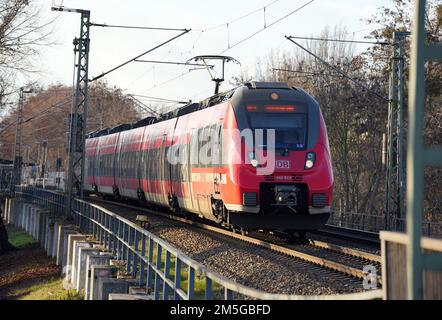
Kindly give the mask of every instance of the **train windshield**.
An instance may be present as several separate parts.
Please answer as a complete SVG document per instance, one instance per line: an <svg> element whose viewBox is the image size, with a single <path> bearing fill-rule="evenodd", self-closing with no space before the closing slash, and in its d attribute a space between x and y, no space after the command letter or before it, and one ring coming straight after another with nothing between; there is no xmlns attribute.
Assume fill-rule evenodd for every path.
<svg viewBox="0 0 442 320"><path fill-rule="evenodd" d="M275 145L276 149L283 149L298 150L305 149L306 145L307 119L307 114L303 113L275 113L253 112L249 112L250 125L253 130L260 129L264 129L263 132L264 136L263 143L258 146L266 148L267 138L267 129L275 129Z"/></svg>

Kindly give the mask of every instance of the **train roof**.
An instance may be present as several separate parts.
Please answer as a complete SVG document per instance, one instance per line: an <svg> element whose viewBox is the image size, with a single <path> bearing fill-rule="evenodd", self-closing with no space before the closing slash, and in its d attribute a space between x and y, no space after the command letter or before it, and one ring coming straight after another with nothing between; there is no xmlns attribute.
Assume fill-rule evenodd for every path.
<svg viewBox="0 0 442 320"><path fill-rule="evenodd" d="M110 134L124 131L149 125L166 120L171 119L216 105L233 97L234 95L242 98L238 99L264 98L263 94L266 94L269 89L285 96L289 95L292 96L294 95L304 100L308 97L311 98L305 91L289 86L288 83L280 82L261 82L251 81L228 91L217 94L199 102L192 102L179 108L173 110L169 112L162 114L158 117L148 117L140 120L134 123L122 124L113 128L108 128L92 132L87 135L87 138L94 138Z"/></svg>

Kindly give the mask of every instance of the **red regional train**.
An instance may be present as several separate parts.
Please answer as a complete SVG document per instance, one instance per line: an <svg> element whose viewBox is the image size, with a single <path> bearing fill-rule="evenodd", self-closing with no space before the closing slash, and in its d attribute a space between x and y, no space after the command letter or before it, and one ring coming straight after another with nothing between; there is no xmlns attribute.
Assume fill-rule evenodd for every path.
<svg viewBox="0 0 442 320"><path fill-rule="evenodd" d="M325 224L329 218L332 194L333 176L327 130L319 105L311 96L302 89L290 87L285 83L251 82L227 92L216 95L198 103L192 103L157 118L146 118L134 124L129 124L89 134L86 143L86 154L84 188L85 192L122 199L136 199L144 203L166 207L176 212L187 212L231 227L247 229L278 230L291 233L317 229ZM268 138L271 134L274 140L271 148ZM274 169L261 175L267 166ZM252 133L248 138L242 132ZM262 132L260 140L258 131Z"/></svg>

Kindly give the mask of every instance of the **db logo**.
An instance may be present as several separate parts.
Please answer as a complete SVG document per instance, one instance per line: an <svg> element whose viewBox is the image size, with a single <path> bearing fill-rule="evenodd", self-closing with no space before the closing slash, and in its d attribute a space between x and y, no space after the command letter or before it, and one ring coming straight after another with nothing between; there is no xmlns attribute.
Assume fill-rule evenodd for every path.
<svg viewBox="0 0 442 320"><path fill-rule="evenodd" d="M276 168L279 169L289 169L291 168L290 161L284 160L277 160L276 163Z"/></svg>

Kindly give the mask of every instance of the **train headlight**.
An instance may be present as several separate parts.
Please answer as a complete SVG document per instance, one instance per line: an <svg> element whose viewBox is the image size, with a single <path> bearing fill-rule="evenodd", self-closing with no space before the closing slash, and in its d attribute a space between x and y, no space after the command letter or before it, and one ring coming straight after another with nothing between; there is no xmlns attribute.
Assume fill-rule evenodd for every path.
<svg viewBox="0 0 442 320"><path fill-rule="evenodd" d="M306 156L305 169L312 169L315 163L316 158L316 154L313 152L308 152Z"/></svg>

